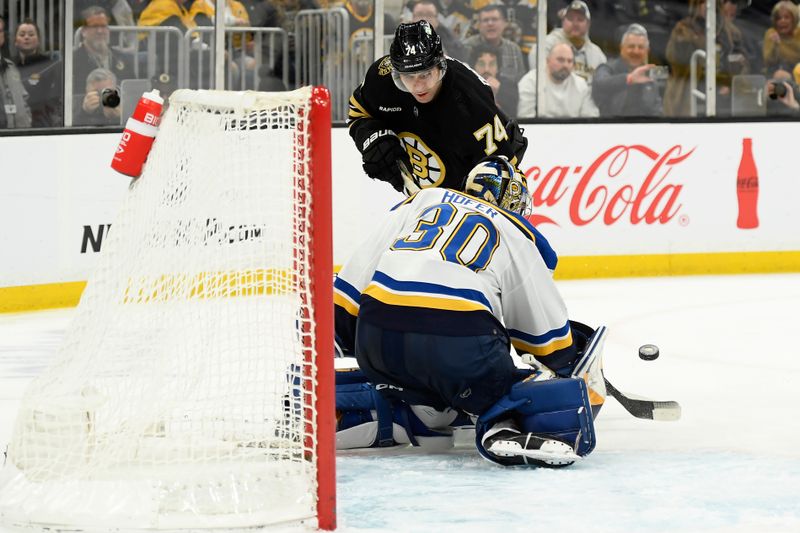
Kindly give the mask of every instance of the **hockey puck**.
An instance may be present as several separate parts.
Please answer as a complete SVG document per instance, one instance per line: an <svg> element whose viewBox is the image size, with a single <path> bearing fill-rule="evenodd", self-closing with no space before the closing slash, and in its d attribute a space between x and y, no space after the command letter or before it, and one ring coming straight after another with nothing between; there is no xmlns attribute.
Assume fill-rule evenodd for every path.
<svg viewBox="0 0 800 533"><path fill-rule="evenodd" d="M651 361L657 359L659 356L659 349L656 345L652 344L646 344L639 347L639 357L643 360Z"/></svg>

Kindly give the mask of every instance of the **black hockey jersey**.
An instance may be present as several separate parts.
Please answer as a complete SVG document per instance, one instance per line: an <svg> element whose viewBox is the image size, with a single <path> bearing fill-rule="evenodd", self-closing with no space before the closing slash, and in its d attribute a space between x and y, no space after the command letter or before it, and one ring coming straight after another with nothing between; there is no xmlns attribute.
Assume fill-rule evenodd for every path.
<svg viewBox="0 0 800 533"><path fill-rule="evenodd" d="M446 187L460 190L467 173L484 157L490 155L504 155L517 166L512 140L515 132L506 130L510 119L496 107L491 87L467 65L447 57L447 67L440 91L430 103L419 104L410 93L400 90L393 81L390 59L386 56L371 65L361 85L356 88L350 100L348 125L351 136L360 150L371 134L383 129L391 129L402 139L409 154L415 176L422 187Z"/></svg>

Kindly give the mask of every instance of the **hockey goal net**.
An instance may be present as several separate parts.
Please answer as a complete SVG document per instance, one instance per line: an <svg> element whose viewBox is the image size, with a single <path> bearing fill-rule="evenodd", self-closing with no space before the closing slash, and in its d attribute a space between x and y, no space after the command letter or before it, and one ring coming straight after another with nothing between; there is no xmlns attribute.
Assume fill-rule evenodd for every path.
<svg viewBox="0 0 800 533"><path fill-rule="evenodd" d="M324 88L306 88L284 93L178 91L173 94L143 176L134 182L103 248L98 267L88 283L54 365L33 382L23 398L10 443L0 495L0 521L10 526L69 527L78 530L187 530L253 527L299 520L327 530L335 527L331 216L330 195L330 105Z"/></svg>

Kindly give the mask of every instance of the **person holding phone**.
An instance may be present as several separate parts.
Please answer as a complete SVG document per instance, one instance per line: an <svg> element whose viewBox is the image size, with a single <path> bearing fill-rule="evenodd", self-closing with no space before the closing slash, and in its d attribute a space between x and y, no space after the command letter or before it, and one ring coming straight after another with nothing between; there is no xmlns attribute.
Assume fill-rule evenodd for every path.
<svg viewBox="0 0 800 533"><path fill-rule="evenodd" d="M620 46L620 57L599 66L595 71L592 89L592 97L600 112L600 117L639 117L660 116L662 112L662 100L660 92L660 86L668 76L668 68L648 63L649 45L647 30L641 24L631 24L622 35Z"/></svg>

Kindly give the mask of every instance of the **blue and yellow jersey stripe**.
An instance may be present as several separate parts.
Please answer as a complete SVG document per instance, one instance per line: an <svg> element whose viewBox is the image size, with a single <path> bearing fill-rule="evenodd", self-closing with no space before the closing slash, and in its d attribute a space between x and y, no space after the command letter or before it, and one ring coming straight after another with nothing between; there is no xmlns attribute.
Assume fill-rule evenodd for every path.
<svg viewBox="0 0 800 533"><path fill-rule="evenodd" d="M541 335L534 335L521 331L513 329L508 330L512 344L518 352L530 353L538 357L546 357L572 345L573 341L571 330L568 321L563 327L549 331Z"/></svg>
<svg viewBox="0 0 800 533"><path fill-rule="evenodd" d="M398 203L391 208L390 211L394 211L399 208L412 202L416 196L419 192L420 191L418 191L413 194L407 198Z"/></svg>
<svg viewBox="0 0 800 533"><path fill-rule="evenodd" d="M380 271L376 271L370 284L363 293L382 303L394 306L415 307L453 311L485 311L492 313L492 307L485 295L479 291L471 289L455 288L430 282L402 281L394 279Z"/></svg>
<svg viewBox="0 0 800 533"><path fill-rule="evenodd" d="M334 304L342 308L347 311L347 313L353 316L358 316L361 294L357 289L337 276L334 282Z"/></svg>

